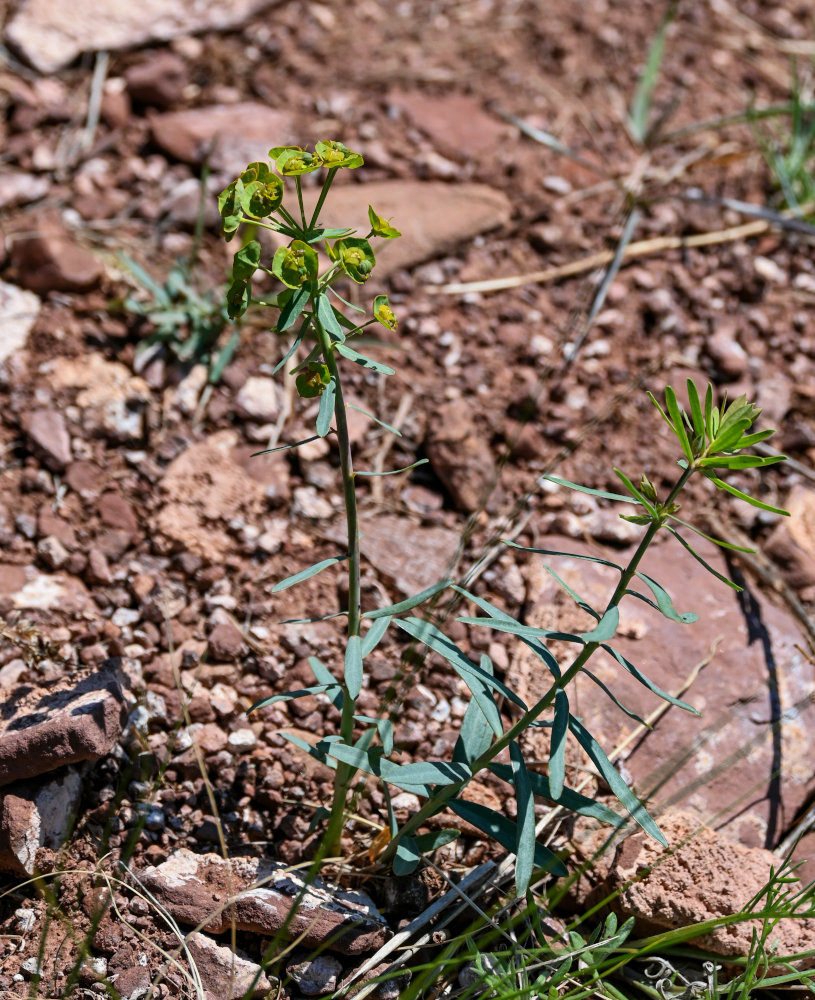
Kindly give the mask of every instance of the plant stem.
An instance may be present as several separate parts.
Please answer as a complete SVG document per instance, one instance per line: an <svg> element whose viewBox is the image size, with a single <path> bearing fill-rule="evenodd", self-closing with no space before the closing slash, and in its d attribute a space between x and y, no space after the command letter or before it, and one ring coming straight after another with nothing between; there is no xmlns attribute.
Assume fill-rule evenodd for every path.
<svg viewBox="0 0 815 1000"><path fill-rule="evenodd" d="M566 687L601 645L598 640L586 643L567 669L552 685L547 693L479 757L470 764L471 776L486 768L500 753L521 736L538 717L554 702L557 691ZM382 861L387 864L393 857L402 836L411 834L441 809L446 802L454 798L471 778L442 787L403 825L382 856ZM662 519L656 519L649 525L636 550L622 574L601 618L619 604L632 580L643 557L663 523ZM668 506L675 500L695 470L695 466L688 466L678 479L663 506Z"/></svg>
<svg viewBox="0 0 815 1000"><path fill-rule="evenodd" d="M347 632L348 637L359 636L361 619L360 558L359 527L351 446L340 374L330 340L317 315L316 290L311 295L312 322L320 344L324 361L335 384L334 411L346 513L349 554ZM355 768L342 762L338 762L331 812L321 847L321 853L336 854L339 849L349 788L356 772ZM343 743L353 745L355 703L343 679L342 688L343 695L340 732Z"/></svg>
<svg viewBox="0 0 815 1000"><path fill-rule="evenodd" d="M319 197L309 224L309 229L313 229L317 223L319 215L338 168L330 169L323 184Z"/></svg>

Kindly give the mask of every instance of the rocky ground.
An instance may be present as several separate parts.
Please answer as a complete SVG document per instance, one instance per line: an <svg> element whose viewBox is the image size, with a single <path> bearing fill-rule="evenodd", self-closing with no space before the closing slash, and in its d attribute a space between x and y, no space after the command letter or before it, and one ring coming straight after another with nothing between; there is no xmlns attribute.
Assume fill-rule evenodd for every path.
<svg viewBox="0 0 815 1000"><path fill-rule="evenodd" d="M748 211L783 204L761 151L777 123L694 125L790 98L790 55L812 53L808 4L688 2L670 27L647 145L632 140L624 120L661 13L655 5L432 0L379 3L202 3L183 17L159 0L133 6L75 0L68 23L45 4L20 0L3 11L0 293L0 572L2 735L0 742L3 996L94 996L107 975L122 997L191 995L188 981L158 950L181 955L177 927L200 926L181 958L219 998L272 988L258 970L297 884L290 867L308 857L312 811L330 799L331 773L295 750L279 733L310 738L335 731L339 715L321 694L245 714L255 700L310 683L309 655L335 663L343 650L337 623L285 624L341 607L341 576L331 571L277 595L274 582L340 550L344 522L336 459L325 441L258 459L253 452L309 436L316 412L274 368L285 348L262 315L249 316L219 380L180 346L218 312L180 293L176 342L143 351L158 311L136 268L161 285L175 269L200 296L219 296L232 256L219 234L214 194L272 145L338 137L366 159L332 194L328 221L362 225L369 201L405 233L382 251L372 284L387 292L401 323L376 349L397 376L348 372L351 400L402 431L398 440L355 411L351 427L359 468L383 471L430 459L410 475L369 479L361 487L365 606L390 603L451 574L532 624L563 627L577 612L536 558L495 545L500 537L623 560L640 532L595 498L539 485L543 471L614 491L612 464L667 485L678 457L645 393L692 378L757 400L789 461L766 475L737 474L735 483L793 511L789 521L696 490L683 507L691 519L758 547L757 560L714 564L746 584L741 601L671 543L655 546L649 569L700 622L675 626L633 607L623 614L621 649L669 692L693 677L686 699L703 714L697 721L671 708L645 735L586 678L577 686L580 715L656 813L681 804L728 838L723 872L759 868L798 831L814 790L810 611L815 603L815 278L811 230L783 228ZM381 790L365 788L347 834L344 897L310 902L327 920L309 931L335 947L310 965L317 937L286 958L288 996L326 994L444 890L439 875L397 886L367 853L384 815ZM373 654L360 710L394 712L397 743L414 759L443 758L453 749L467 691L439 662L414 658L392 637ZM462 608L449 608L448 632L475 655L487 650L506 681L530 698L541 680L514 643L453 621ZM449 876L499 856L472 830L435 857ZM660 703L610 662L596 672L633 711L646 718ZM608 594L609 578L585 562L560 559L557 572L588 596ZM637 248L605 288L602 273L629 220ZM473 797L511 814L498 780L474 783ZM518 125L551 134L577 154L571 158L525 135ZM578 830L564 829L557 846L591 854ZM535 274L501 290L478 290L471 282ZM705 918L710 898L675 915L673 921ZM83 939L92 942L76 984L70 978ZM797 850L815 878L813 834ZM659 905L624 900L647 923ZM230 908L227 899L261 879L270 881ZM405 817L417 802L405 792L395 802ZM233 964L230 928L244 957ZM529 737L530 760L545 752Z"/></svg>

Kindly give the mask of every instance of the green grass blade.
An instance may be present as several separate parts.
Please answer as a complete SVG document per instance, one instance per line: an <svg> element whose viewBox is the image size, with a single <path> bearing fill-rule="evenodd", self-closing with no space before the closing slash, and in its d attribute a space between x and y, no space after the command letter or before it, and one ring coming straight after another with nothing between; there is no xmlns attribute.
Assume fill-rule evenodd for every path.
<svg viewBox="0 0 815 1000"><path fill-rule="evenodd" d="M633 96L628 119L628 128L633 140L642 146L649 137L649 120L651 112L654 92L658 79L663 58L667 29L675 16L677 3L670 3L650 45L646 63Z"/></svg>
<svg viewBox="0 0 815 1000"><path fill-rule="evenodd" d="M667 842L643 804L631 790L617 771L594 738L575 718L571 716L569 724L570 729L591 760L595 765L613 793L635 821L646 833L663 846L668 847Z"/></svg>
<svg viewBox="0 0 815 1000"><path fill-rule="evenodd" d="M348 559L350 555L346 555L333 557L320 561L301 571L276 583L272 589L272 594L283 591L294 585L312 577L330 566Z"/></svg>

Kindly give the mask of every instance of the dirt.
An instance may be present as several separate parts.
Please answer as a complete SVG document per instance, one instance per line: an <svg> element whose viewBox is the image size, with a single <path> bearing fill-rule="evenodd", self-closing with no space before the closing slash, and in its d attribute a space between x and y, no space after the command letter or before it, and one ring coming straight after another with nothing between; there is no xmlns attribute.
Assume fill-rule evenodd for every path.
<svg viewBox="0 0 815 1000"><path fill-rule="evenodd" d="M623 264L593 322L587 316L602 273L597 268L497 292L446 292L443 286L552 269L617 245L631 201L639 207L635 241L722 232L755 220L732 208L732 201L782 205L753 126L741 122L692 131L690 125L789 99L789 53L808 42L808 5L684 3L670 28L653 113L660 126L650 147L637 146L626 131L625 116L661 12L653 5L407 0L398 4L280 3L236 27L110 53L100 121L87 133L94 58L85 56L50 77L40 76L10 51L0 68L3 228L0 280L37 294L40 310L27 338L0 367L0 613L33 620L45 644L36 651L11 641L0 649L0 681L6 689L65 677L122 657L136 717L115 753L86 768L78 820L62 857L43 851L40 867L80 939L94 919L89 907L99 857L109 873L123 856L135 870L163 862L178 847L301 862L315 842L308 826L315 806L330 802L331 774L277 735L281 729L310 739L337 731L338 712L323 694L245 714L262 697L314 683L306 658L340 663L343 645L337 620L288 624L342 607L342 575L336 566L300 586L273 595L274 582L340 550L344 529L336 457L321 443L261 459L253 451L310 437L316 410L277 375L277 390L247 384L270 375L286 348L261 315L246 321L234 359L209 390L205 371L165 350L145 364L137 349L151 325L121 304L136 285L122 253L162 283L180 257L197 254L192 280L201 293L222 288L231 257L208 207L200 246L194 234L203 150L194 141L184 153L178 121L162 132L159 115L258 102L271 108L285 134L260 137L267 144L335 137L363 153L367 164L342 180L349 185L386 182L488 185L512 216L486 231L471 230L466 201L454 202L465 237L456 244L446 230L425 259L399 263L375 289L387 291L401 324L376 351L398 373L389 380L348 367L347 394L379 419L400 424L398 440L363 418L354 427L357 467L388 470L431 458L410 475L358 480L363 530L392 548L363 568L365 607L398 601L418 579L465 575L496 539L516 530L525 543L564 533L625 552L633 538L615 519L538 485L542 471L616 492L612 465L651 476L662 491L672 481L676 451L645 393L690 377L760 401L779 448L797 463L733 479L766 501L811 512L815 433L815 278L810 235L770 227L699 246L649 250ZM410 758L445 758L455 743L466 691L440 661L402 656L408 647L391 633L370 659L359 711L371 715L388 703L398 721L396 741ZM2 914L6 953L0 984L10 997L27 995L31 974L17 971L45 939L43 996L60 996L77 950L57 933L33 887L9 878ZM811 525L785 532L775 517L717 496L718 517L776 555L770 572L807 611L815 604ZM161 960L136 934L172 949L178 943L149 909L135 905L124 919L108 912L97 929L93 954L106 957L108 975L143 964L154 977ZM388 877L367 855L385 811L381 790L366 786L347 831L345 878L385 903ZM503 549L473 587L514 614L527 605L528 556ZM454 621L448 631L474 656L488 650L500 671L510 666L512 643ZM451 873L500 853L471 830L437 859ZM506 114L551 134L578 154L580 163L520 134ZM503 783L490 777L473 795L512 814ZM256 962L268 941L246 933L240 946ZM689 512L712 502L701 487L683 504ZM183 981L171 979L164 995L185 995ZM214 162L214 191L231 178ZM19 909L35 913L23 934ZM95 995L87 975L76 995ZM118 887L122 907L137 897Z"/></svg>

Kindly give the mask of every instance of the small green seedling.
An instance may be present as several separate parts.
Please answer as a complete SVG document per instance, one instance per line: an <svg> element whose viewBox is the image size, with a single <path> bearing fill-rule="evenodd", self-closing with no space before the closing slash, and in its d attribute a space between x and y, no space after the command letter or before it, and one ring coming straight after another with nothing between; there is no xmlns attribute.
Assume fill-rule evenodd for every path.
<svg viewBox="0 0 815 1000"><path fill-rule="evenodd" d="M637 484L621 470L615 471L627 493L611 494L548 477L554 482L634 507L627 519L643 526L643 538L626 566L595 558L620 574L606 607L596 609L564 584L565 589L594 622L584 633L568 633L525 625L480 596L444 581L389 607L362 609L360 590L361 565L356 494L356 476L347 424L342 373L348 363L388 376L394 370L350 346L372 322L396 330L397 321L384 294L373 299L373 318L351 319L348 304L333 289L340 279L365 285L376 267L374 241L399 237L399 231L369 208L370 230L362 237L347 229L327 229L319 222L322 208L338 170L360 167L363 158L336 141L318 142L313 152L290 146L270 149L270 163L254 162L220 194L219 204L225 235L230 240L244 223L273 231L288 241L264 264L261 244L253 238L236 252L226 304L230 317L237 320L253 301L251 286L255 272L264 271L277 277L282 291L262 303L277 310L276 331L292 333L292 343L276 370L283 368L303 344L305 353L290 369L301 397L319 400L315 431L318 437L333 435L338 449L347 520L348 550L276 583L279 592L339 563L347 569L346 646L342 662L328 665L311 656L315 685L264 699L252 708L324 692L341 712L339 730L312 745L290 734L286 738L335 771L334 792L321 852L338 852L352 780L361 771L381 781L388 810L388 839L380 858L398 874L409 874L424 854L451 840L452 832L420 833L427 821L446 807L516 854L516 888L523 895L537 870L564 876L564 862L535 838L535 796L618 827L626 817L565 785L567 740L575 739L627 812L656 840L666 843L656 824L570 706L569 687L600 648L657 696L695 714L695 709L660 689L612 645L619 621L619 606L624 597L637 597L674 622L690 623L696 615L677 612L667 591L638 567L658 531L667 530L718 578L730 583L695 551L680 530L699 531L678 516L680 494L692 476L699 475L751 505L785 514L737 489L720 477L728 471L767 467L780 459L744 454L747 449L769 437L772 431L750 432L759 411L743 397L715 407L710 386L702 400L689 379L690 414L682 410L672 389L665 389L665 409L651 396L683 451L675 484L662 500L646 474ZM450 760L401 761L390 719L361 715L356 704L365 683L365 661L389 630L397 629L442 657L464 682L472 695ZM475 605L485 616L460 618L463 623L514 635L532 651L551 680L547 692L531 706L497 676L488 655L474 661L435 625L410 613L449 586ZM462 795L472 777L487 769L513 788L518 814L514 820ZM531 726L545 727L551 736L548 775L527 768L519 740ZM400 828L390 805L390 786L416 794L425 801ZM301 176L321 170L325 172L316 207L309 217L305 212ZM570 644L576 652L571 661L561 665L546 644L553 640ZM520 717L506 729L498 698L512 704ZM293 180L296 208L283 204ZM557 556L567 554L533 548L525 551ZM507 750L509 763L497 760Z"/></svg>

